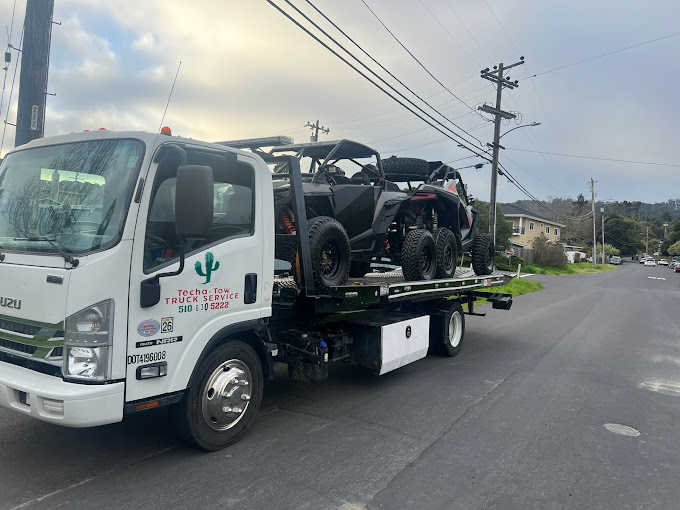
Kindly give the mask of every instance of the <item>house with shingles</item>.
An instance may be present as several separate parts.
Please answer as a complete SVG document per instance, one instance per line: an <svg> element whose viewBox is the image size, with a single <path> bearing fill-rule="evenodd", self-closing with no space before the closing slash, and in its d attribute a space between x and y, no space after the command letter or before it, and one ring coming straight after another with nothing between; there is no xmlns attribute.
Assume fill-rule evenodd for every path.
<svg viewBox="0 0 680 510"><path fill-rule="evenodd" d="M513 229L513 234L510 240L512 244L524 248L531 249L533 239L540 236L541 232L545 234L546 238L552 242L559 242L561 233L565 225L543 217L537 214L511 204L501 204L501 210L506 220L512 224Z"/></svg>

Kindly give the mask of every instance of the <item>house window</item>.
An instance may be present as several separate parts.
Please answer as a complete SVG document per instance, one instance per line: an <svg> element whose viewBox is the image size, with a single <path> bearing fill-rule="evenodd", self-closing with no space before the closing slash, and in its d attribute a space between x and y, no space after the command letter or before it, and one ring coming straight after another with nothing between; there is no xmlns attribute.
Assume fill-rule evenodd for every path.
<svg viewBox="0 0 680 510"><path fill-rule="evenodd" d="M554 228L554 235L557 236L558 236L558 229L556 228Z"/></svg>
<svg viewBox="0 0 680 510"><path fill-rule="evenodd" d="M548 226L545 227L545 232L546 234L550 234L550 227Z"/></svg>
<svg viewBox="0 0 680 510"><path fill-rule="evenodd" d="M514 221L512 221L510 222L513 228L514 228L515 224Z"/></svg>
<svg viewBox="0 0 680 510"><path fill-rule="evenodd" d="M543 223L540 223L540 227L541 229L545 226L544 225Z"/></svg>
<svg viewBox="0 0 680 510"><path fill-rule="evenodd" d="M529 225L529 230L533 231L534 229L534 222L530 222Z"/></svg>

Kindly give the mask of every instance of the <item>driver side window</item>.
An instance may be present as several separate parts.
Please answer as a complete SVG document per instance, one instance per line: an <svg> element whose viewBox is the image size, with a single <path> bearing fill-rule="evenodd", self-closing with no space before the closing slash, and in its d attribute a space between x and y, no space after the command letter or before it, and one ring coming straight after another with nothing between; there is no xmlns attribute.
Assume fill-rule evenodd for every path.
<svg viewBox="0 0 680 510"><path fill-rule="evenodd" d="M254 169L248 164L232 161L227 161L222 157L204 153L188 153L188 164L207 165L214 169L214 205L212 234L209 240L188 240L186 250L187 254L206 246L232 238L253 235L255 218ZM151 193L151 200L146 227L143 267L146 273L177 261L179 254L179 239L176 234L175 221L176 176L179 161L174 158L170 157L160 163Z"/></svg>

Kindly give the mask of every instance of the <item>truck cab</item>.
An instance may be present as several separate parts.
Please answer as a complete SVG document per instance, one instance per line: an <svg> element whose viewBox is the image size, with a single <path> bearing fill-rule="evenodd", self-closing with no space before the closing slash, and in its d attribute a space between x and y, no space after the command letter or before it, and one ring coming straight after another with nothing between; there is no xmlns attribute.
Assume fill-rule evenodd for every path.
<svg viewBox="0 0 680 510"><path fill-rule="evenodd" d="M268 167L254 154L178 137L135 132L96 131L38 140L12 150L0 165L0 404L45 421L77 427L98 425L120 421L125 412L153 397L156 406L161 399L176 400L186 388L198 363L213 338L222 338L233 329L244 330L271 315L273 260L272 184ZM177 222L210 211L200 236L179 238ZM208 178L197 179L207 167Z"/></svg>

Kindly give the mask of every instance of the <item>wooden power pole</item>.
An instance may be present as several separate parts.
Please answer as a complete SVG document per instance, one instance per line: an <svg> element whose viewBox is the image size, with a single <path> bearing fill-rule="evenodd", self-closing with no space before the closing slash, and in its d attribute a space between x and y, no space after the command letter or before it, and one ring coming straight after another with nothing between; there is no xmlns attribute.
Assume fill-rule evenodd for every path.
<svg viewBox="0 0 680 510"><path fill-rule="evenodd" d="M21 67L15 142L15 146L22 145L32 140L43 137L49 61L54 0L27 0L24 28L24 40L21 55Z"/></svg>
<svg viewBox="0 0 680 510"><path fill-rule="evenodd" d="M502 89L507 88L513 89L518 87L518 80L513 82L504 76L504 72L516 66L524 64L524 57L521 57L520 61L510 65L506 66L502 63L494 67L493 72L488 68L481 71L481 77L495 83L497 88L496 102L495 107L485 105L478 107L478 110L494 115L495 119L493 144L487 144L492 146L493 151L491 177L490 205L489 214L489 230L493 237L494 245L496 241L496 204L499 150L502 146L499 145L501 122L502 119L515 119L515 114L501 110Z"/></svg>

